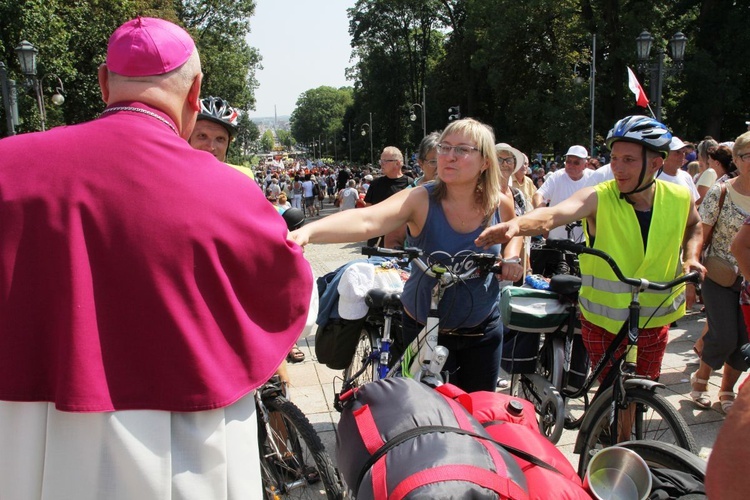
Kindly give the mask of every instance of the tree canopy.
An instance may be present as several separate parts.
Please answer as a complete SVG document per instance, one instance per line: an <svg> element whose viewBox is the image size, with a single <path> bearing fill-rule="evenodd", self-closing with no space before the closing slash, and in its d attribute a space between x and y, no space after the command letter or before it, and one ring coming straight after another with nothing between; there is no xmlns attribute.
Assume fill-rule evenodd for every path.
<svg viewBox="0 0 750 500"><path fill-rule="evenodd" d="M260 66L261 58L257 50L249 46L245 39L250 30L250 21L255 9L255 0L213 0L209 2L194 0L98 0L94 2L71 2L63 0L0 0L0 59L8 68L9 77L17 82L19 115L23 121L17 132L39 130L39 115L33 90L23 84L26 80L21 73L14 50L21 40L29 40L38 50L38 74L45 94L48 126L71 124L95 118L103 108L97 77L97 68L105 59L108 38L119 25L137 15L166 18L183 26L193 35L200 53L204 75L202 94L220 96L242 111L254 110L256 85L255 72ZM65 102L60 108L50 105L49 97L58 84L52 75L58 76L65 86ZM0 135L6 135L5 109L1 109Z"/></svg>
<svg viewBox="0 0 750 500"><path fill-rule="evenodd" d="M353 82L352 105L344 111L337 135L348 137L351 130L355 158L366 159L367 146L358 133L371 114L375 149L392 144L413 151L422 136L421 121L411 122L408 116L426 106L427 132L442 129L448 122L448 109L460 105L461 115L474 117L494 127L498 141L509 142L530 153L563 153L571 144L589 145L591 130L590 82L595 71L594 134L599 146L614 122L629 114L649 114L648 110L637 107L627 84L627 66L633 69L646 90L655 85L655 72L638 72L635 38L645 29L655 37L650 61L654 66L659 49L666 49L668 41L678 30L689 38L682 72L667 54L665 58L662 115L665 123L686 140L700 140L706 133L726 141L745 131L750 108L750 79L741 61L750 33L742 26L750 11L748 2L713 0L686 0L656 3L645 0L403 0L359 0L349 11L353 64L346 72ZM302 143L324 130L336 137L331 127L338 122L321 115L323 109L305 92L298 103L298 122L291 132ZM596 59L593 55L593 35L596 39Z"/></svg>

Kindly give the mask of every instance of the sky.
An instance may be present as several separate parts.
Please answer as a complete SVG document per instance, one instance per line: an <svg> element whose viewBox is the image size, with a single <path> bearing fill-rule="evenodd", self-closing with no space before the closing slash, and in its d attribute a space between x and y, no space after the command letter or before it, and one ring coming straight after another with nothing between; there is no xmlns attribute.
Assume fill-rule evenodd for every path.
<svg viewBox="0 0 750 500"><path fill-rule="evenodd" d="M274 104L278 116L290 115L294 110L298 97L305 91L325 85L334 87L353 86L353 82L345 80L345 69L350 66L351 45L348 31L349 25L346 9L354 6L356 0L256 0L255 15L250 19L251 31L247 38L249 45L258 49L262 57L263 70L255 72L260 86L256 90L256 111L250 112L250 118L274 117Z"/></svg>

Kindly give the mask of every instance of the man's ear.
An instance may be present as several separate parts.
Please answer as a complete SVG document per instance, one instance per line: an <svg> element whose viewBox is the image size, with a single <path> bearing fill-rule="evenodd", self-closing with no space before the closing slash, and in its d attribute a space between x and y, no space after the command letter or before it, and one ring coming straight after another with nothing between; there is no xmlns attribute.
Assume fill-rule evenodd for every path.
<svg viewBox="0 0 750 500"><path fill-rule="evenodd" d="M653 158L651 162L651 168L652 172L656 172L662 167L664 163L664 159L663 156L659 155Z"/></svg>
<svg viewBox="0 0 750 500"><path fill-rule="evenodd" d="M108 87L109 83L109 73L107 68L106 63L102 63L98 68L98 80L103 101L108 104L109 96L110 92Z"/></svg>
<svg viewBox="0 0 750 500"><path fill-rule="evenodd" d="M199 73L194 79L188 93L188 102L191 108L196 112L200 112L200 93L202 82L203 73Z"/></svg>

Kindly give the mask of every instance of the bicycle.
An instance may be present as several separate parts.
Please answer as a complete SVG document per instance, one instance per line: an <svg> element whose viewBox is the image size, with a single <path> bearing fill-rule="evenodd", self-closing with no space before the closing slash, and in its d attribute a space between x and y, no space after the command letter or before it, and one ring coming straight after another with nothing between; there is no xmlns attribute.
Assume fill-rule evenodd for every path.
<svg viewBox="0 0 750 500"><path fill-rule="evenodd" d="M391 334L394 317L398 318L401 313L400 294L386 293L379 290L370 290L365 299L371 310L350 366L344 372L344 388L337 392L335 406L340 410L339 395L351 389L370 381L397 376L406 376L436 386L446 382L447 377L440 373L448 357L448 349L438 345L439 318L432 312L437 310L445 289L476 274L499 273L501 269L496 255L484 253L469 253L464 256L463 273L457 274L447 267L439 263L426 264L421 258L422 250L415 248L407 248L400 250L372 247L362 247L362 254L369 256L390 257L401 260L401 265L408 261L438 281L431 292L430 314L427 318L426 325L409 345L405 347L403 354L393 361L391 349L395 340Z"/></svg>
<svg viewBox="0 0 750 500"><path fill-rule="evenodd" d="M625 277L613 259L604 252L565 240L547 240L549 246L580 254L585 253L604 259L610 266L619 280L630 286L632 299L629 308L629 316L597 365L591 371L581 388L572 390L565 386L567 344L574 334L576 309L572 303L568 309L569 315L559 331L565 330L566 347L561 347L558 335L542 348L546 350L540 358L536 374L519 376L520 390L524 397L528 396L541 413L543 421L547 417L545 434L558 437L565 425L563 410L565 400L583 398L585 408L574 450L579 456L579 474L584 474L590 458L599 448L616 444L618 435L619 414L632 404L636 405L634 423L630 435L634 440L651 439L675 444L693 453L697 451L695 441L684 419L664 397L655 391L665 386L653 380L635 375L635 363L637 356L638 322L640 315L639 293L643 290L669 290L683 283L698 281L698 273L692 272L666 283L652 283L642 279ZM556 287L554 277L552 284L565 300L572 300L580 287L580 280L566 279ZM589 403L586 396L610 360L612 367ZM629 345L622 356L615 357L614 353L627 337Z"/></svg>
<svg viewBox="0 0 750 500"><path fill-rule="evenodd" d="M264 496L266 500L313 498L342 499L343 495L337 472L324 446L312 425L302 411L287 398L279 376L275 376L255 392L255 397L258 426L261 472Z"/></svg>

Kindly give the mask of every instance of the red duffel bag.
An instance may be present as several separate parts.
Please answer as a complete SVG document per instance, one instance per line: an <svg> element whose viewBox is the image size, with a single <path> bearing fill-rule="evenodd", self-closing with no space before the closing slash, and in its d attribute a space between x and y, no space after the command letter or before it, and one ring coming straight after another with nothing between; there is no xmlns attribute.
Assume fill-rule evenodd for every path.
<svg viewBox="0 0 750 500"><path fill-rule="evenodd" d="M366 384L343 396L344 408L338 425L337 460L342 477L351 496L361 500L461 498L519 500L528 498L525 477L515 460L500 446L494 443L481 425L460 404L409 378L392 378Z"/></svg>
<svg viewBox="0 0 750 500"><path fill-rule="evenodd" d="M481 391L470 393L450 384L445 384L436 390L460 403L484 426L493 439L511 449L518 450L551 467L547 468L529 461L515 453L511 453L525 474L530 499L583 500L590 500L591 496L582 485L581 480L567 458L539 432L533 404L525 400L499 393Z"/></svg>
<svg viewBox="0 0 750 500"><path fill-rule="evenodd" d="M467 394L463 389L451 384L445 384L436 388L435 390L459 403L480 423L484 426L489 422L509 422L522 425L534 430L538 430L538 424L533 403L521 398L513 397L505 394L485 391L478 391Z"/></svg>

